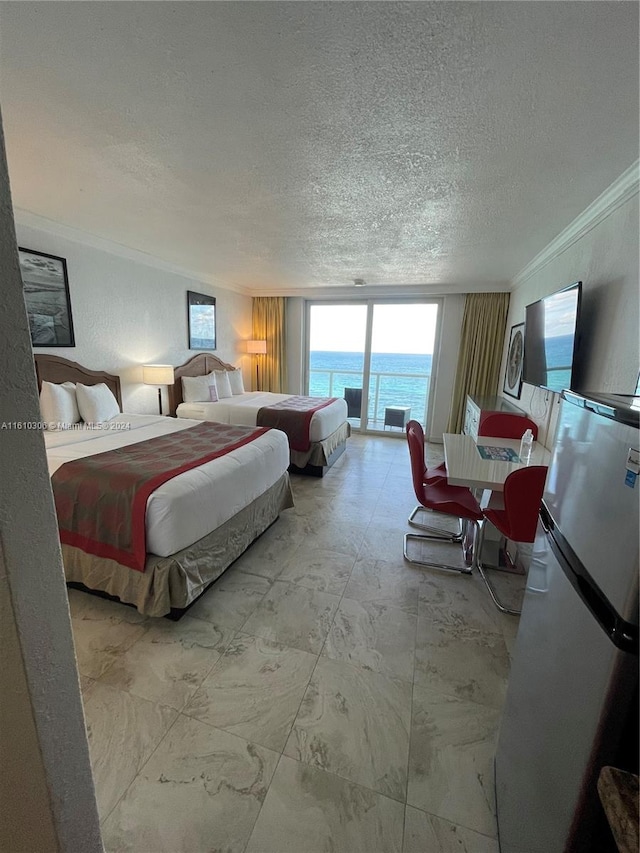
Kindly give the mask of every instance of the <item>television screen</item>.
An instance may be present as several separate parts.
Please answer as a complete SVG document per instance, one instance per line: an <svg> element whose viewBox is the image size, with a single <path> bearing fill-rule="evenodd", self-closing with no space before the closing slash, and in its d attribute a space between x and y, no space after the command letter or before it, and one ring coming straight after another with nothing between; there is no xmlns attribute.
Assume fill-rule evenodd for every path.
<svg viewBox="0 0 640 853"><path fill-rule="evenodd" d="M558 393L565 389L571 389L575 356L578 344L577 329L581 297L581 282L577 282L561 290L527 306L525 310L525 324L523 381Z"/></svg>

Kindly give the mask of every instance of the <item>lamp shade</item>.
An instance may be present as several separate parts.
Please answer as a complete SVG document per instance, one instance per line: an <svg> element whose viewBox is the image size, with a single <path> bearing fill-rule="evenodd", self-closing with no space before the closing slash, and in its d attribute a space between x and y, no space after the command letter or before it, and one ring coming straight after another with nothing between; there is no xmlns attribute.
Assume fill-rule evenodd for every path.
<svg viewBox="0 0 640 853"><path fill-rule="evenodd" d="M156 365L143 365L143 383L153 385L169 385L174 383L174 367L169 365L154 364Z"/></svg>
<svg viewBox="0 0 640 853"><path fill-rule="evenodd" d="M248 340L247 343L247 353L254 354L266 354L267 350L267 344L266 340Z"/></svg>

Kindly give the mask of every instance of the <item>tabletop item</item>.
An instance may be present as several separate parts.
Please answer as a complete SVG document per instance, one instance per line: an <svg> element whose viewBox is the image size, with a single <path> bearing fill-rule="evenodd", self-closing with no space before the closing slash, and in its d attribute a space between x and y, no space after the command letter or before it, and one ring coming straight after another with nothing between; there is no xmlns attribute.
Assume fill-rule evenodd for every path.
<svg viewBox="0 0 640 853"><path fill-rule="evenodd" d="M533 443L533 434L531 429L527 429L524 433L521 440L519 456L522 463L528 465L530 461Z"/></svg>
<svg viewBox="0 0 640 853"><path fill-rule="evenodd" d="M631 756L637 755L639 506L640 485L635 480L639 442L640 399L563 393L558 419L558 425L528 577L496 754L496 797L501 853L566 851L590 853L607 849L603 841L609 831L598 797L597 776L602 765L624 766Z"/></svg>
<svg viewBox="0 0 640 853"><path fill-rule="evenodd" d="M488 445L480 445L476 448L482 459L489 460L494 460L508 462L518 462L525 461L514 450L508 447L499 447Z"/></svg>

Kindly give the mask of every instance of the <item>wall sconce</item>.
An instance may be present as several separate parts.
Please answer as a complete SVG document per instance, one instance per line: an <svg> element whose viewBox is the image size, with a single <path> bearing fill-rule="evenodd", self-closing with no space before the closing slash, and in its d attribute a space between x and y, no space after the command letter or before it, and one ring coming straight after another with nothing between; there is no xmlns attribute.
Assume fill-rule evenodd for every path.
<svg viewBox="0 0 640 853"><path fill-rule="evenodd" d="M266 340L249 340L247 343L247 353L257 356L266 354L267 350L267 344ZM256 358L256 390L259 390L259 359Z"/></svg>
<svg viewBox="0 0 640 853"><path fill-rule="evenodd" d="M173 384L175 380L173 366L169 365L143 365L143 383L145 384L158 386L158 396L159 414L162 415L162 392L160 386L164 386Z"/></svg>

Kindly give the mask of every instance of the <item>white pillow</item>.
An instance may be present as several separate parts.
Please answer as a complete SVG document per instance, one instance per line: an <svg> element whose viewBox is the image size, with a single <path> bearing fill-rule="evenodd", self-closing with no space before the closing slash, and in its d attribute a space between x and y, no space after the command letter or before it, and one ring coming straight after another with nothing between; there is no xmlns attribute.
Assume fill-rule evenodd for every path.
<svg viewBox="0 0 640 853"><path fill-rule="evenodd" d="M47 429L52 430L67 429L80 421L80 417L76 397L76 387L74 383L68 382L57 384L43 381L40 394L40 405L42 420L47 423Z"/></svg>
<svg viewBox="0 0 640 853"><path fill-rule="evenodd" d="M233 395L239 395L245 393L243 382L242 369L238 368L227 373L231 390Z"/></svg>
<svg viewBox="0 0 640 853"><path fill-rule="evenodd" d="M214 371L218 395L219 399L229 398L232 397L232 392L229 379L229 375L227 371Z"/></svg>
<svg viewBox="0 0 640 853"><path fill-rule="evenodd" d="M76 387L76 393L79 412L83 420L89 424L99 424L112 418L120 413L120 408L115 397L106 384L102 383L89 386L78 383Z"/></svg>
<svg viewBox="0 0 640 853"><path fill-rule="evenodd" d="M202 402L213 402L217 401L219 396L216 385L216 378L213 372L207 375L194 377L182 377L183 400L185 403Z"/></svg>

